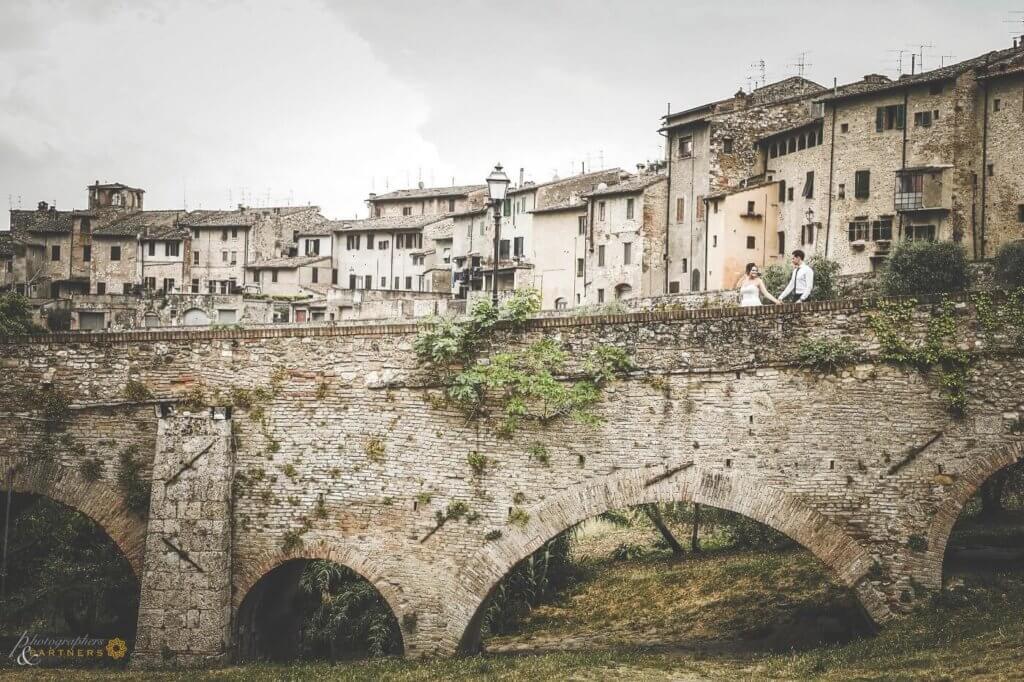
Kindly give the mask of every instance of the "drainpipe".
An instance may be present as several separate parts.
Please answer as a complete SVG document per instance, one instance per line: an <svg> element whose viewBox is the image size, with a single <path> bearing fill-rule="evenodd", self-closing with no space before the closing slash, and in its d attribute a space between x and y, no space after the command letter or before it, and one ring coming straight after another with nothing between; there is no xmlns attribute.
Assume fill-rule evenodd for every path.
<svg viewBox="0 0 1024 682"><path fill-rule="evenodd" d="M767 189L764 195L764 201L762 215L763 232L762 241L762 262L761 264L762 268L766 267L766 263L767 251L766 247L767 243L767 216L769 204L768 197L769 195Z"/></svg>
<svg viewBox="0 0 1024 682"><path fill-rule="evenodd" d="M983 81L984 95L983 136L982 140L981 197L980 232L978 241L980 245L980 256L983 261L986 255L986 232L987 186L988 169L987 158L987 146L989 111L989 91L988 80ZM985 70L986 76L990 57L986 56Z"/></svg>
<svg viewBox="0 0 1024 682"><path fill-rule="evenodd" d="M394 271L394 256L396 245L395 238L396 240L396 233L393 229L390 233L389 254L389 284L394 285L393 269ZM470 267L471 265L471 258L470 260Z"/></svg>
<svg viewBox="0 0 1024 682"><path fill-rule="evenodd" d="M709 249L709 219L708 200L704 198L705 210L704 230L705 254L704 252L705 259L704 263L703 288L704 292L708 290L708 273L709 269L708 265Z"/></svg>
<svg viewBox="0 0 1024 682"><path fill-rule="evenodd" d="M909 86L904 88L904 107L903 112L904 118L903 125L902 140L901 171L906 170L906 165L908 138L909 122L908 118L909 102ZM899 214L899 227L900 237L904 236L903 231L904 215L901 211Z"/></svg>
<svg viewBox="0 0 1024 682"><path fill-rule="evenodd" d="M672 159L671 140L667 131L664 133L659 132L665 139L667 162L667 185L665 231L663 260L664 272L664 278L663 293L667 294L669 290L670 250L670 242L669 233L671 221L672 183ZM671 104L667 104L666 125L671 112Z"/></svg>
<svg viewBox="0 0 1024 682"><path fill-rule="evenodd" d="M837 100L833 100L832 107L830 144L829 189L826 226L825 245L824 256L827 260L829 253L831 223L833 208L834 180L835 138L835 133L837 114ZM838 91L837 78L834 78L834 95L838 95Z"/></svg>

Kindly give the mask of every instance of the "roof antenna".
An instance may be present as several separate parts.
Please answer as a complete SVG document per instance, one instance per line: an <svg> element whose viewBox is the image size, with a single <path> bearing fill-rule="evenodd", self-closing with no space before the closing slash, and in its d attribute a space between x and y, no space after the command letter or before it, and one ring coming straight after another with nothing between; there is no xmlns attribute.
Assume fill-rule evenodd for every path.
<svg viewBox="0 0 1024 682"><path fill-rule="evenodd" d="M897 78L903 75L903 56L909 52L904 49L891 49L886 51L889 53L895 53L897 56Z"/></svg>
<svg viewBox="0 0 1024 682"><path fill-rule="evenodd" d="M757 85L757 81L756 80L753 87L763 87L766 83L766 63L764 59L761 59L756 62L750 65L752 69L753 68L758 70L760 75L760 86Z"/></svg>
<svg viewBox="0 0 1024 682"><path fill-rule="evenodd" d="M788 67L796 69L796 75L802 78L806 76L807 69L814 65L807 62L807 56L811 53L808 51L798 53L797 58L797 62L787 65Z"/></svg>
<svg viewBox="0 0 1024 682"><path fill-rule="evenodd" d="M940 68L944 67L945 65L945 60L947 59L951 60L955 59L956 55L941 55L940 58Z"/></svg>
<svg viewBox="0 0 1024 682"><path fill-rule="evenodd" d="M920 72L924 72L923 54L925 48L934 48L934 44L919 44L908 46L911 47L915 47L918 49L917 58L917 62L916 67ZM912 67L912 75L916 72Z"/></svg>

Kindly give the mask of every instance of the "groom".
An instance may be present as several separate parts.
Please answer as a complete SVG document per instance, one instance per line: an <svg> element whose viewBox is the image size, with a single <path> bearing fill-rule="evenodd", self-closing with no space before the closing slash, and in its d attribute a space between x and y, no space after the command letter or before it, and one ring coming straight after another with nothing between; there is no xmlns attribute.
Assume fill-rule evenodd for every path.
<svg viewBox="0 0 1024 682"><path fill-rule="evenodd" d="M779 300L784 303L792 301L804 303L812 293L814 282L814 273L812 268L804 262L805 255L802 250L796 249L792 254L793 271L788 284L784 290L779 296Z"/></svg>

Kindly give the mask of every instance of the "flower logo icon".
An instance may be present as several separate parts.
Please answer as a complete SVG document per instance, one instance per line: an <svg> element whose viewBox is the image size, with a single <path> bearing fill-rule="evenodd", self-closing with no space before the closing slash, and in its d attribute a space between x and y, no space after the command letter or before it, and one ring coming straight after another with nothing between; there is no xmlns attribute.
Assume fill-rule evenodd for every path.
<svg viewBox="0 0 1024 682"><path fill-rule="evenodd" d="M114 638L109 640L106 646L106 653L111 659L118 660L124 657L127 652L127 646L124 640L120 638Z"/></svg>

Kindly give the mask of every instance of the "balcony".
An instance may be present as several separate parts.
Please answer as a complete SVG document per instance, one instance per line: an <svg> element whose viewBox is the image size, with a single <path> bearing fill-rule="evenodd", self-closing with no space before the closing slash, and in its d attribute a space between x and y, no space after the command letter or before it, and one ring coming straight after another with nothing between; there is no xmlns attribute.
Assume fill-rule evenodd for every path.
<svg viewBox="0 0 1024 682"><path fill-rule="evenodd" d="M899 213L935 211L949 211L951 207L951 193L948 184L944 182L944 173L950 166L928 166L926 167L908 168L896 172L896 179L894 197L894 209Z"/></svg>

